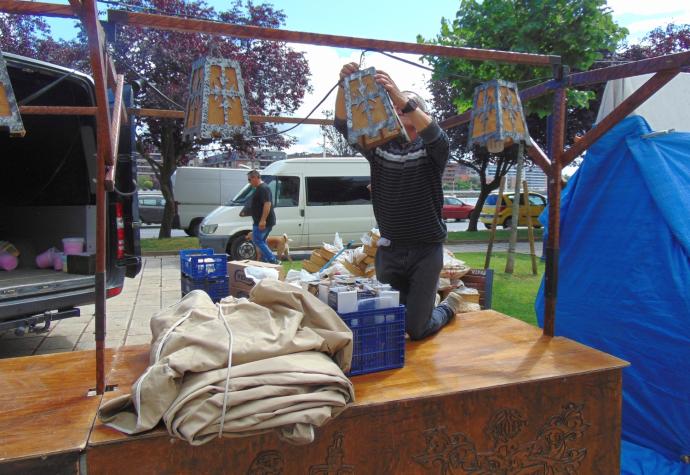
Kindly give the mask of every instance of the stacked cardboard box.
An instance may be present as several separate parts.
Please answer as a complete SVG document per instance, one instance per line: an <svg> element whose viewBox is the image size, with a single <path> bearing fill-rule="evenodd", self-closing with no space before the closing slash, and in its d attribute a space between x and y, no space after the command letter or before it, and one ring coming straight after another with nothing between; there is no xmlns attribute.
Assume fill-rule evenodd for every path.
<svg viewBox="0 0 690 475"><path fill-rule="evenodd" d="M306 270L311 273L315 273L319 271L329 260L335 256L335 252L326 248L327 247L323 246L322 247L313 251L309 259L302 261L302 268Z"/></svg>
<svg viewBox="0 0 690 475"><path fill-rule="evenodd" d="M278 276L279 280L284 280L285 276L285 272L281 264L271 264L263 262L250 260L242 260L240 261L229 261L227 265L228 269L229 283L229 294L237 298L244 297L248 297L250 291L255 284L253 280L246 276L245 271L246 267L260 267L274 269L278 272Z"/></svg>

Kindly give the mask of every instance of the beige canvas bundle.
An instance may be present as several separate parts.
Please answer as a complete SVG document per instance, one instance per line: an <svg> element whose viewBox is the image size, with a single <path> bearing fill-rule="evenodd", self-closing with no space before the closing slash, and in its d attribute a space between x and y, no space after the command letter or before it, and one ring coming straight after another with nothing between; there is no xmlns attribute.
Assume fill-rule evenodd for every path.
<svg viewBox="0 0 690 475"><path fill-rule="evenodd" d="M156 314L151 321L153 340L150 355L150 366L132 387L131 393L104 403L99 413L101 421L130 435L153 429L162 420L170 433L198 446L221 434L225 436L244 436L275 429L284 440L299 444L312 442L315 428L341 412L354 398L354 388L343 372L349 370L352 354L352 333L332 309L307 292L279 281L265 279L252 289L249 300L229 297L217 305L202 291L192 291L176 304Z"/></svg>

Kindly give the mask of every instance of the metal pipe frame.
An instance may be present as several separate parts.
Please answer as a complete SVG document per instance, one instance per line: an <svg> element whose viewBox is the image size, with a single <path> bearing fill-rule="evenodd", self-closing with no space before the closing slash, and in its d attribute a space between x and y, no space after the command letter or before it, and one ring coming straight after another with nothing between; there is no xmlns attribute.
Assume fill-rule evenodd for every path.
<svg viewBox="0 0 690 475"><path fill-rule="evenodd" d="M549 232L546 251L544 335L554 336L558 276L561 175L562 168L590 146L600 137L690 64L690 51L559 77L520 92L521 101L525 102L547 93L554 93L552 144L549 159L536 143L528 148L529 155L547 174L549 186ZM113 63L104 53L104 34L99 22L95 0L70 0L72 6L38 2L0 0L0 12L72 18L80 17L86 28L97 99L97 108L80 108L25 106L19 110L27 114L57 114L96 115L98 142L96 314L97 393L102 394L104 390L105 283L105 163L113 160L117 139L113 134L119 127L119 118L111 127L107 100L106 83L116 88L120 87ZM559 66L561 59L557 56L408 43L225 24L217 22L143 13L109 10L109 20L120 24L186 32L359 49L376 49L394 52L455 57L471 60L492 61L541 66ZM589 132L572 148L564 152L564 140L566 113L566 88L602 82L647 73L658 73L613 111L594 129ZM141 116L183 118L184 112L152 109L130 109L130 113ZM446 129L468 122L471 113L467 112L442 121L441 126ZM293 118L253 116L256 122L298 122L302 120ZM308 119L303 123L329 125L331 121L323 119ZM114 180L114 166L107 171L110 178Z"/></svg>

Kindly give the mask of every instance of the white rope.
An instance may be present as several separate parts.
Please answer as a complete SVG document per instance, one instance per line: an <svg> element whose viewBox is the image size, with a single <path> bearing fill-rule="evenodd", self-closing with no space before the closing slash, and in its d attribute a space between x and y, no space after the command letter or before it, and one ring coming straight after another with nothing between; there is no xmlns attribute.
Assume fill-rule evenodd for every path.
<svg viewBox="0 0 690 475"><path fill-rule="evenodd" d="M227 370L224 393L222 410L220 414L220 424L218 437L221 438L223 434L225 414L229 395L230 373L232 361L233 335L229 325L222 314L221 305L217 303L218 307L218 316L222 321L229 336L228 361Z"/></svg>

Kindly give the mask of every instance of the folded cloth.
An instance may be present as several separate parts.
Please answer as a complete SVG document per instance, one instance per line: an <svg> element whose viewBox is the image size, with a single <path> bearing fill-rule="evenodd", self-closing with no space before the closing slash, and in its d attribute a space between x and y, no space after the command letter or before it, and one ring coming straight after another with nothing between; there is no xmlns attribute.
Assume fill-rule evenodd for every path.
<svg viewBox="0 0 690 475"><path fill-rule="evenodd" d="M341 412L354 398L354 388L343 372L349 370L352 354L352 333L332 309L308 292L277 280L265 279L252 288L249 300L230 297L215 305L203 291L192 291L176 304L156 314L151 321L153 340L150 355L150 366L132 387L132 393L106 402L99 411L100 419L108 425L129 434L139 433L153 428L162 420L170 433L186 440L193 445L203 444L220 433L227 436L245 436L276 429L281 437L293 443L310 443L314 436L313 430ZM228 358L230 351L232 365L228 376Z"/></svg>

